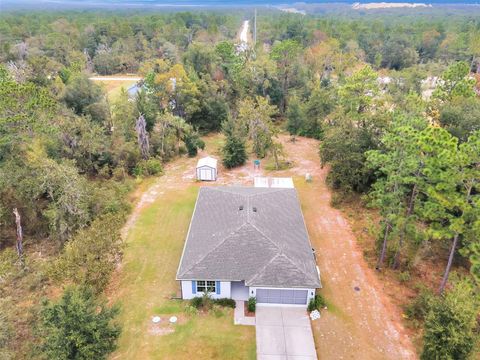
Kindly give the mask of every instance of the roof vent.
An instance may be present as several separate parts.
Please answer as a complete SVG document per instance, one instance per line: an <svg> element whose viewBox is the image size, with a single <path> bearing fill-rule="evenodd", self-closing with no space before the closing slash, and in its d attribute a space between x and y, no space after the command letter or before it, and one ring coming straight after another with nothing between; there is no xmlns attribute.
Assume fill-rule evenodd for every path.
<svg viewBox="0 0 480 360"><path fill-rule="evenodd" d="M255 207L253 207L253 212L257 212L257 208Z"/></svg>
<svg viewBox="0 0 480 360"><path fill-rule="evenodd" d="M242 211L244 208L244 206L242 205L239 206L239 211Z"/></svg>

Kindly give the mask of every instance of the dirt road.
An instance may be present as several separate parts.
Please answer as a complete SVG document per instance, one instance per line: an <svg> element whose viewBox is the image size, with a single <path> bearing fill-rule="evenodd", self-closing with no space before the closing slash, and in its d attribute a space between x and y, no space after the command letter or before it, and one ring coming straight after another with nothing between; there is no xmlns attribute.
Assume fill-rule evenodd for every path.
<svg viewBox="0 0 480 360"><path fill-rule="evenodd" d="M382 287L373 270L368 267L357 244L348 222L339 210L332 208L330 204L331 193L325 182L327 168L321 169L318 154L318 142L311 139L300 138L293 144L286 135L282 139L289 160L293 160L294 166L289 170L269 173L268 175L285 176L293 176L302 204L306 223L313 246L316 250L318 264L322 273L323 293L328 302L328 311L322 311L322 319L312 322L317 352L319 359L363 359L367 360L384 359L416 359L415 351L402 325L401 312L382 291ZM196 159L182 158L167 165L164 175L148 190L144 193L124 231L134 223L139 210L146 204L152 202L167 190L174 188L183 188L193 185L214 185L224 184L253 185L253 176L266 174L264 170L254 170L251 160L244 166L231 171L220 169L218 182L212 183L198 183L194 181L194 175ZM208 153L216 155L218 144L218 136L207 139L207 151L198 155L203 157ZM306 183L303 178L307 172L313 175L313 183Z"/></svg>

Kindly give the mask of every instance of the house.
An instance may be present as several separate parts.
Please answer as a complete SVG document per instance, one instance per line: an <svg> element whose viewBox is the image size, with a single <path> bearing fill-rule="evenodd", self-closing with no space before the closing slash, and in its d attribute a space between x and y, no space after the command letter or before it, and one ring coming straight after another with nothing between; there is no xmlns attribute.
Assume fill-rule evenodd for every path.
<svg viewBox="0 0 480 360"><path fill-rule="evenodd" d="M256 297L257 303L304 305L315 295L315 289L321 287L320 276L307 232L296 191L292 189L241 187L202 187L199 192L176 278L181 283L182 299L189 299L203 295L207 290L213 298L231 298L237 300L246 300L250 297Z"/></svg>
<svg viewBox="0 0 480 360"><path fill-rule="evenodd" d="M196 176L198 180L205 181L215 181L217 178L217 159L210 157L205 157L198 160L196 168Z"/></svg>
<svg viewBox="0 0 480 360"><path fill-rule="evenodd" d="M127 92L129 99L135 99L140 91L141 89L141 87L136 83L135 83L127 89Z"/></svg>

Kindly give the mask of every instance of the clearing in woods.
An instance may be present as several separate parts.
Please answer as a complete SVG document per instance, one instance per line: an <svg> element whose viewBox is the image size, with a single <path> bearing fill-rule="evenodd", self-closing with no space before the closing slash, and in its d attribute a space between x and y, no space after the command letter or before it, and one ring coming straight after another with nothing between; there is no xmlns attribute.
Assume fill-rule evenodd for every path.
<svg viewBox="0 0 480 360"><path fill-rule="evenodd" d="M107 94L109 101L114 101L120 94L122 88L126 90L130 87L138 82L142 78L135 75L124 75L121 74L119 75L95 76L88 78L103 88Z"/></svg>
<svg viewBox="0 0 480 360"><path fill-rule="evenodd" d="M293 161L293 168L281 171L253 170L252 159L244 166L230 171L220 168L218 181L210 184L196 182L194 178L195 164L198 158L181 158L167 165L165 171L140 198L125 228L127 243L123 265L113 279L110 289L111 299L122 303L121 321L123 329L118 350L112 358L210 359L215 358L255 359L255 335L253 327L234 326L231 310L188 317L182 311L184 305L179 301L168 300L172 295L179 294L179 288L174 279L199 186L225 184L252 185L254 175L293 176L299 195L312 244L315 249L324 287L321 291L328 303L328 311L322 311L322 319L312 322L318 359L416 359L415 350L402 325L401 312L384 293L380 282L364 260L349 224L340 211L330 207L331 192L324 182L328 169L321 168L318 156L318 141L299 137L295 143L290 142L288 136L281 136L289 160ZM152 333L150 320L152 315L160 315L164 320L168 314L180 315L181 322L173 333ZM222 142L220 134L206 138L207 148L198 156L217 155ZM313 174L313 183L306 183L304 179L305 173Z"/></svg>

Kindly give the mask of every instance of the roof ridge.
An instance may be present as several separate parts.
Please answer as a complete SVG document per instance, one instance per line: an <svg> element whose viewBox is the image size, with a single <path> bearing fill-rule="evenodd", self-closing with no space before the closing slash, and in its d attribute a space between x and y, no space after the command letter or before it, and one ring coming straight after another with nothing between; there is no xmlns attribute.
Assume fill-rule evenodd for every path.
<svg viewBox="0 0 480 360"><path fill-rule="evenodd" d="M225 188L227 187L217 186L203 186L199 189L207 189L209 190L222 192L230 194L236 194L240 196L244 196L243 194L239 194L233 191L230 191Z"/></svg>
<svg viewBox="0 0 480 360"><path fill-rule="evenodd" d="M187 272L191 270L197 265L203 261L206 257L226 242L227 238L228 239L244 226L248 224L248 222L244 222L238 227L233 231L231 232L215 246L195 263L180 274L178 275L182 276Z"/></svg>
<svg viewBox="0 0 480 360"><path fill-rule="evenodd" d="M300 271L308 278L310 278L311 281L312 279L309 274L308 274L303 270L295 263L294 263L292 259L289 258L286 254L282 253L283 256L291 263Z"/></svg>
<svg viewBox="0 0 480 360"><path fill-rule="evenodd" d="M263 268L249 280L250 284L255 278L259 277L274 260L279 257L282 256L288 260L291 264L303 274L305 275L307 279L312 280L315 282L316 280L314 279L304 271L297 266L287 255L282 252L278 252L269 262L267 262Z"/></svg>
<svg viewBox="0 0 480 360"><path fill-rule="evenodd" d="M258 232L267 239L279 249L283 249L276 243L268 236L262 231L254 224L249 222L250 225Z"/></svg>
<svg viewBox="0 0 480 360"><path fill-rule="evenodd" d="M270 264L278 257L282 254L279 252L278 252L266 263L260 271L259 271L249 280L248 281L250 283L262 273L267 267ZM246 281L247 283L247 280L245 280Z"/></svg>
<svg viewBox="0 0 480 360"><path fill-rule="evenodd" d="M207 189L241 196L247 198L258 196L266 194L271 194L288 190L296 190L289 188L257 188L245 186L202 186L201 189ZM259 193L242 194L230 189L259 189Z"/></svg>

